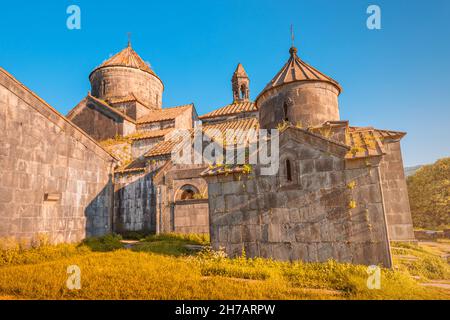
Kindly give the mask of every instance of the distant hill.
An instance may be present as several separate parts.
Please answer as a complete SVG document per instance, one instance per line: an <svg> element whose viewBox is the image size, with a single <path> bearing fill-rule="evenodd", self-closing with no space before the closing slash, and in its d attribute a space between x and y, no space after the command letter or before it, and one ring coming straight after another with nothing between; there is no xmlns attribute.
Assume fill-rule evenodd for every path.
<svg viewBox="0 0 450 320"><path fill-rule="evenodd" d="M405 176L408 177L412 175L419 169L424 166L422 165L416 165L418 166L405 167L404 170Z"/></svg>
<svg viewBox="0 0 450 320"><path fill-rule="evenodd" d="M423 166L413 174L407 178L408 192L414 226L424 228L441 228L450 226L450 157L438 160L433 164Z"/></svg>

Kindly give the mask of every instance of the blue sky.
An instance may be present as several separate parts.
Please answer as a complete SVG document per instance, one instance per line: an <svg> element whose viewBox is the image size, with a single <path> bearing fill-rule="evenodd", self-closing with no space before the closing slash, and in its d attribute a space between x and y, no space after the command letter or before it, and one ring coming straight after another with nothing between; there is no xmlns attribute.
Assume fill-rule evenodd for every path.
<svg viewBox="0 0 450 320"><path fill-rule="evenodd" d="M344 89L340 97L341 119L349 119L352 125L376 127L409 132L402 142L405 165L429 163L450 153L450 0L421 1L380 0L250 1L95 1L55 1L36 1L26 4L10 1L2 4L0 11L0 65L61 112L65 114L84 97L90 88L88 78L90 71L97 65L127 45L127 32L131 32L133 47L152 67L166 85L162 103L167 106L194 102L199 115L232 102L230 78L238 62L242 62L251 79L251 95L254 99L288 59L290 43L290 23L294 24L297 46L301 58L341 83ZM379 5L382 13L382 30L370 30L366 28L366 9L371 4ZM66 7L76 3L81 9L81 30L69 30L66 26Z"/></svg>

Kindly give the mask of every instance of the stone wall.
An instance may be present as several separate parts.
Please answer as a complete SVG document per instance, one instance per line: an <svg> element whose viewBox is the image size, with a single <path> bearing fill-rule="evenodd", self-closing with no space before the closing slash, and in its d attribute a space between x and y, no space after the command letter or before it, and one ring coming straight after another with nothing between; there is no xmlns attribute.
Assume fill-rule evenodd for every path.
<svg viewBox="0 0 450 320"><path fill-rule="evenodd" d="M199 199L197 200L190 200L178 201L174 203L173 210L173 231L177 233L197 233L195 234L204 233L209 233L208 205L208 199Z"/></svg>
<svg viewBox="0 0 450 320"><path fill-rule="evenodd" d="M151 112L151 110L139 102L137 101L125 101L127 102L114 103L110 103L110 105L135 120L136 120Z"/></svg>
<svg viewBox="0 0 450 320"><path fill-rule="evenodd" d="M131 173L116 174L115 179L114 231L119 233L129 231L138 231L155 232L156 224L155 211L156 197L151 174L143 172Z"/></svg>
<svg viewBox="0 0 450 320"><path fill-rule="evenodd" d="M387 140L384 144L386 154L383 158L380 168L386 212L390 241L415 241L414 234L406 181L405 178L400 145L400 141L389 142Z"/></svg>
<svg viewBox="0 0 450 320"><path fill-rule="evenodd" d="M79 241L87 236L102 235L111 231L112 203L112 171L114 159L92 139L2 69L0 69L0 152L0 237L12 237L30 240L40 234L46 234L53 243Z"/></svg>
<svg viewBox="0 0 450 320"><path fill-rule="evenodd" d="M295 82L269 90L258 97L256 103L260 111L260 124L261 128L276 128L279 123L286 119L295 125L300 124L305 128L311 126L316 126L321 125L327 121L340 120L339 113L338 99L339 91L334 85L324 82ZM285 115L285 109L287 109L287 115Z"/></svg>
<svg viewBox="0 0 450 320"><path fill-rule="evenodd" d="M85 132L98 141L116 137L118 135L126 135L134 132L136 126L111 111L105 109L104 107L98 106L87 98L78 104L69 115L69 119Z"/></svg>
<svg viewBox="0 0 450 320"><path fill-rule="evenodd" d="M140 131L145 131L160 130L170 128L174 128L175 126L175 120L166 120L164 121L155 122L147 123L141 123L137 125L137 130Z"/></svg>
<svg viewBox="0 0 450 320"><path fill-rule="evenodd" d="M132 141L131 152L133 159L135 159L139 157L144 155L146 153L158 143L165 140L164 136L162 137L149 138L141 139L136 139Z"/></svg>
<svg viewBox="0 0 450 320"><path fill-rule="evenodd" d="M162 167L160 172L156 175L155 184L157 188L157 208L156 217L159 225L158 230L161 232L184 232L205 233L209 232L207 191L207 183L203 178L199 177L201 172L206 169L204 165L173 165L170 161ZM204 199L185 200L181 200L182 188L188 186L205 197Z"/></svg>
<svg viewBox="0 0 450 320"><path fill-rule="evenodd" d="M193 128L193 125L194 121L198 120L198 117L196 113L194 108L192 107L193 108L188 108L177 116L175 119L175 128L178 129L189 129Z"/></svg>
<svg viewBox="0 0 450 320"><path fill-rule="evenodd" d="M241 254L243 247L249 257L259 256L284 260L323 261L330 259L361 264L381 264L391 267L389 244L387 238L383 204L376 158L373 163L359 162L347 163L344 159L346 148L307 134L300 130L290 129L280 136L280 153L282 157L280 164L280 174L273 176L259 176L257 166L251 176L221 175L208 177L210 227L211 233L211 242L214 249L224 247L227 253L232 256ZM292 181L287 181L283 168L283 156L291 160L293 176Z"/></svg>

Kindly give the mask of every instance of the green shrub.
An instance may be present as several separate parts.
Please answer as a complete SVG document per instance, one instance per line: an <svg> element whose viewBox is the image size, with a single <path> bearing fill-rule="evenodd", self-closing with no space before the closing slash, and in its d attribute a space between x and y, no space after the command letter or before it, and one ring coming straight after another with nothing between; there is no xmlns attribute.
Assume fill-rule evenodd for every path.
<svg viewBox="0 0 450 320"><path fill-rule="evenodd" d="M90 237L83 240L82 245L89 247L93 251L103 252L112 251L119 249L123 249L124 245L121 241L122 240L122 236L115 234L109 234L104 236L98 237Z"/></svg>
<svg viewBox="0 0 450 320"><path fill-rule="evenodd" d="M121 234L123 239L130 240L141 240L145 238L145 237L149 235L149 232L143 231L129 231Z"/></svg>
<svg viewBox="0 0 450 320"><path fill-rule="evenodd" d="M132 251L139 252L149 252L157 254L176 256L186 255L194 252L187 248L185 243L181 241L163 241L165 240L157 241L156 240L149 242L142 242L132 247Z"/></svg>
<svg viewBox="0 0 450 320"><path fill-rule="evenodd" d="M203 245L208 245L210 241L208 234L190 234L168 233L163 233L165 234L150 235L144 238L143 242L164 241L181 241L186 244Z"/></svg>

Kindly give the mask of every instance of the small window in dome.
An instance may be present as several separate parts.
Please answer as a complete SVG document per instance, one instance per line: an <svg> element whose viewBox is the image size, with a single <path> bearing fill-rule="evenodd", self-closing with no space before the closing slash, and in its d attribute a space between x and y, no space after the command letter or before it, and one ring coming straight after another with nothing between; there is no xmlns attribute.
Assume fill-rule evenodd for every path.
<svg viewBox="0 0 450 320"><path fill-rule="evenodd" d="M288 106L286 102L285 102L283 107L284 117L284 121L289 121L288 116Z"/></svg>

